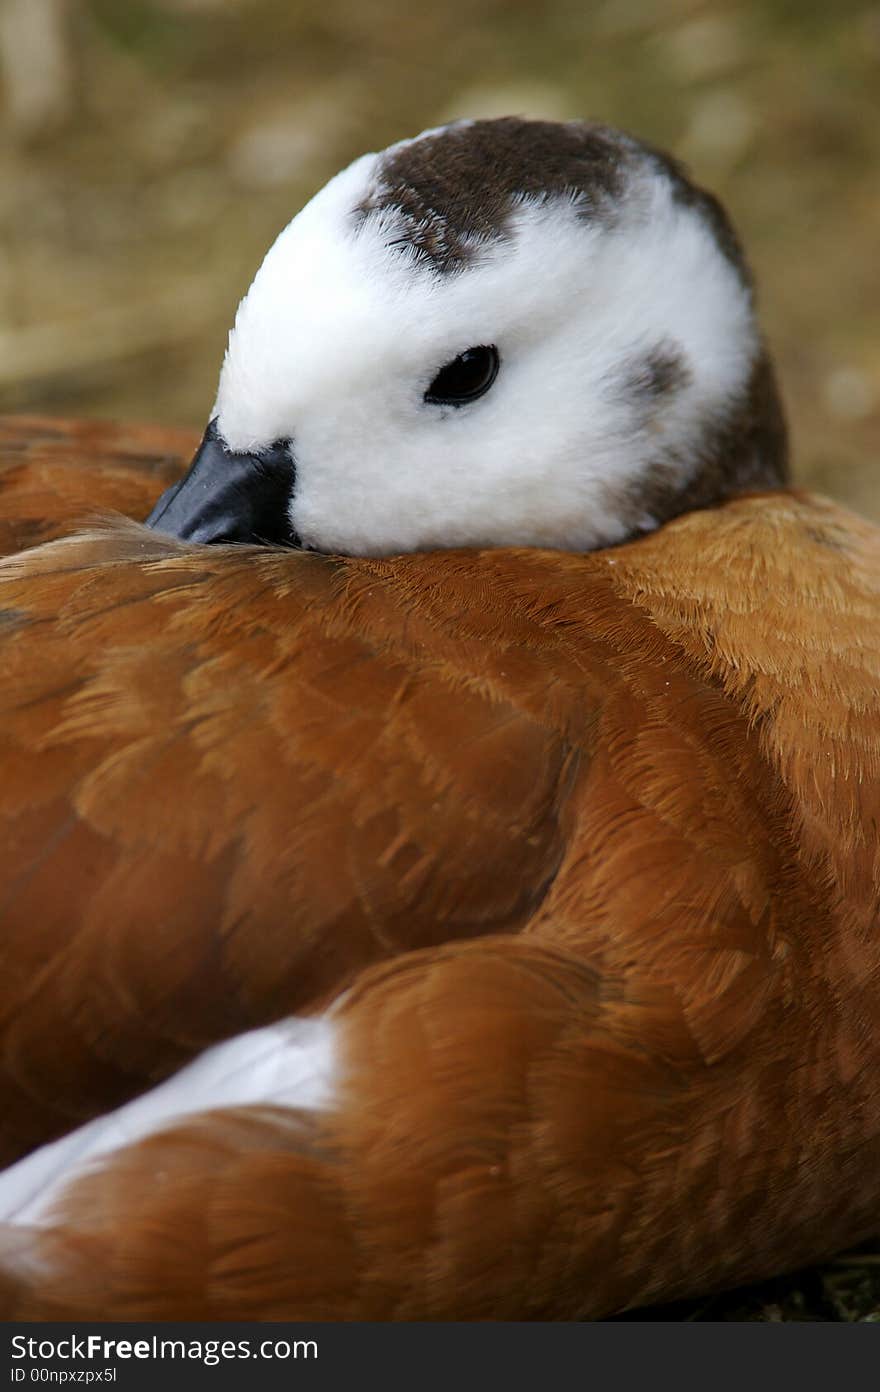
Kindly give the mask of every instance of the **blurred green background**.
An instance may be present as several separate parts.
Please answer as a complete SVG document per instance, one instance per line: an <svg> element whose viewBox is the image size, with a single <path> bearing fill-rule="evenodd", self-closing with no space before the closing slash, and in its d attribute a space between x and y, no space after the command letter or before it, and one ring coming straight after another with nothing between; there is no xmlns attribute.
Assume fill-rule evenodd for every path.
<svg viewBox="0 0 880 1392"><path fill-rule="evenodd" d="M672 149L726 201L740 229L758 275L765 327L778 357L793 430L797 476L880 518L880 182L880 3L772 0L762 3L613 0L574 4L566 0L447 0L423 7L396 0L0 0L0 407L201 424L210 408L228 325L264 250L309 194L354 156L453 116L514 112L555 117L598 116Z"/></svg>

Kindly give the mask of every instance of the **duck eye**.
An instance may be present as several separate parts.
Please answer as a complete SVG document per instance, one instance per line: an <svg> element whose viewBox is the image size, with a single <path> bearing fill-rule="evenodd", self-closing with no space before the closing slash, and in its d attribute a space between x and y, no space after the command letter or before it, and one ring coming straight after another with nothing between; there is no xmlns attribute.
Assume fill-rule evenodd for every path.
<svg viewBox="0 0 880 1392"><path fill-rule="evenodd" d="M495 345L482 345L469 348L447 364L439 371L425 394L425 402L458 406L474 401L487 392L494 382L499 368L499 354Z"/></svg>

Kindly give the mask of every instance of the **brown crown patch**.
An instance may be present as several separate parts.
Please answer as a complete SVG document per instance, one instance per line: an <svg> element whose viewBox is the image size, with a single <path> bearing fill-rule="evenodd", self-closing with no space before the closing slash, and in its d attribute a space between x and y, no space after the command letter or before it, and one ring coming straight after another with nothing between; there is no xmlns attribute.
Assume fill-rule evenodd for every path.
<svg viewBox="0 0 880 1392"><path fill-rule="evenodd" d="M399 218L403 234L396 240L441 274L460 269L472 259L476 248L505 236L515 204L522 199L540 201L566 195L577 201L579 213L588 218L612 217L615 200L621 196L632 155L628 142L616 132L582 122L558 123L510 117L451 125L417 140L390 149L380 157L376 184L354 211L359 223L372 214L394 212Z"/></svg>
<svg viewBox="0 0 880 1392"><path fill-rule="evenodd" d="M357 227L373 214L393 213L399 223L400 235L389 240L441 275L460 270L472 261L479 247L506 237L514 208L523 200L538 202L570 196L583 220L612 222L632 170L641 166L670 181L675 200L693 208L710 229L720 249L737 270L746 286L752 284L741 246L721 204L713 195L693 184L682 165L667 154L614 129L586 121L560 123L505 116L497 119L454 123L418 139L392 147L379 157L375 184L353 211Z"/></svg>

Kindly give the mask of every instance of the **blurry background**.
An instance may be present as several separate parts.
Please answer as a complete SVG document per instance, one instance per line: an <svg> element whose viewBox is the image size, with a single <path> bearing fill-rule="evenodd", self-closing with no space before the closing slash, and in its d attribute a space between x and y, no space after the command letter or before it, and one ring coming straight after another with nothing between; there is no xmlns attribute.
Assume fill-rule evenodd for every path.
<svg viewBox="0 0 880 1392"><path fill-rule="evenodd" d="M0 408L204 424L234 309L269 243L312 191L356 155L457 115L597 116L671 148L724 199L739 226L759 278L765 325L778 358L793 429L797 476L880 518L880 4L857 0L708 0L445 0L424 6L405 0L0 0Z"/></svg>

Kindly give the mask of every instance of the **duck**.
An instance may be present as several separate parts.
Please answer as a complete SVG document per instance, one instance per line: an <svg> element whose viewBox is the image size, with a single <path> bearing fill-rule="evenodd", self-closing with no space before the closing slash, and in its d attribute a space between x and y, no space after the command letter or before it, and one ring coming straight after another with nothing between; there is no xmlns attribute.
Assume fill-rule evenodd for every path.
<svg viewBox="0 0 880 1392"><path fill-rule="evenodd" d="M787 477L786 432L773 366L756 322L752 278L738 239L719 201L694 185L672 159L622 133L585 122L560 123L505 118L457 122L357 160L329 183L287 226L270 249L236 315L208 428L188 474L163 496L147 523L193 542L260 541L358 557L468 547L519 545L583 550L616 544L680 513L753 488L779 486Z"/></svg>
<svg viewBox="0 0 880 1392"><path fill-rule="evenodd" d="M784 418L743 255L721 207L665 155L604 127L509 121L458 123L357 162L317 195L270 251L236 317L210 422L186 474L166 432L105 433L97 474L78 446L88 428L11 423L17 498L39 499L51 465L72 481L42 523L13 500L0 576L3 910L0 919L0 1308L8 1319L584 1320L790 1270L874 1233L878 1206L878 910L880 533L836 503L788 487ZM73 512L95 511L106 472L108 504L131 514L68 534Z"/></svg>

